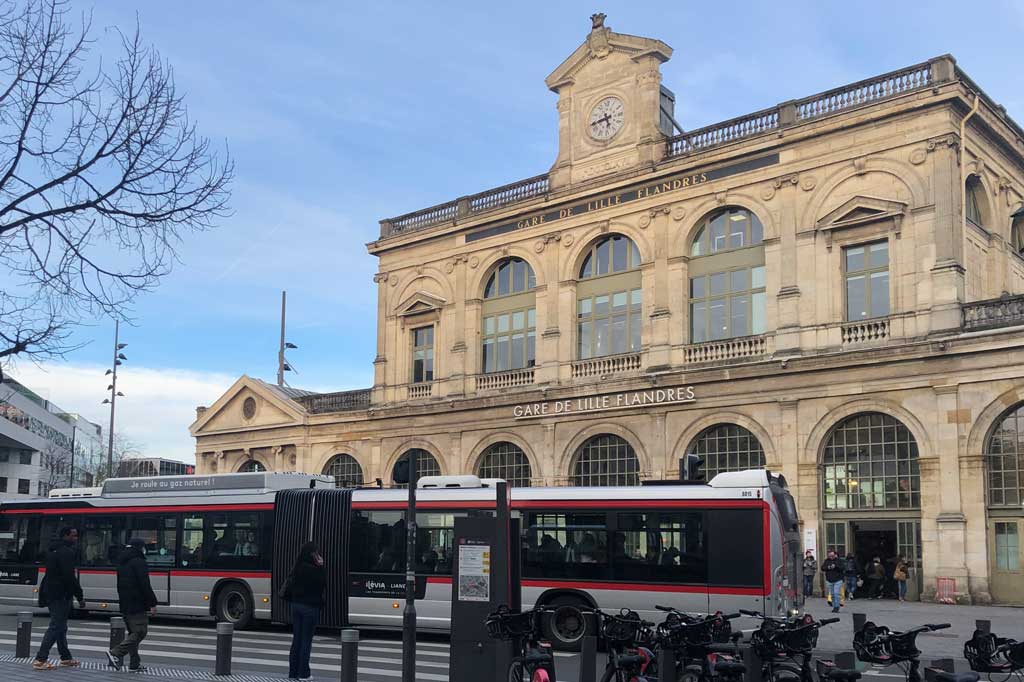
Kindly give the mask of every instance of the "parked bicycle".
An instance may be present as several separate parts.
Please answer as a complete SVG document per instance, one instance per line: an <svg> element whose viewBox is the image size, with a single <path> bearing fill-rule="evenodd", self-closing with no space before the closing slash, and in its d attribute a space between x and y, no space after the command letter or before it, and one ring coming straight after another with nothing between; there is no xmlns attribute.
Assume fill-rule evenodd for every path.
<svg viewBox="0 0 1024 682"><path fill-rule="evenodd" d="M802 616L776 617L767 616L755 611L741 610L741 614L761 619L760 627L751 634L750 643L762 662L762 679L772 682L816 682L811 663L813 650L816 645L820 628L839 621L839 617L816 620L809 613ZM835 682L851 682L860 678L859 671L838 669L834 664L826 662L818 666L819 674Z"/></svg>
<svg viewBox="0 0 1024 682"><path fill-rule="evenodd" d="M928 624L902 632L892 630L869 621L854 635L853 645L857 658L864 662L887 666L898 666L903 672L907 682L921 682L920 667L920 651L916 646L916 637L923 632L931 632L950 628L950 623ZM979 676L977 672L953 673L935 670L935 682L977 682Z"/></svg>
<svg viewBox="0 0 1024 682"><path fill-rule="evenodd" d="M1012 675L1024 682L1024 643L1013 639L1000 637L992 633L975 630L971 639L964 644L964 655L973 671L988 674L990 678L992 674L1005 675L1000 682L1004 682Z"/></svg>
<svg viewBox="0 0 1024 682"><path fill-rule="evenodd" d="M623 608L619 614L613 614L594 609L592 613L598 618L600 635L607 648L608 661L600 682L654 682L657 678L656 657L652 649L656 641L654 623L642 620L636 612Z"/></svg>
<svg viewBox="0 0 1024 682"><path fill-rule="evenodd" d="M485 623L489 636L493 638L513 642L515 654L508 670L507 677L508 682L556 682L554 659L549 642L541 640L539 636L541 632L540 619L542 615L550 613L552 609L541 607L519 613L513 612L506 606L501 606L495 611L487 616Z"/></svg>
<svg viewBox="0 0 1024 682"><path fill-rule="evenodd" d="M657 649L668 649L674 653L677 682L707 682L712 679L721 682L742 682L747 666L740 659L736 643L742 636L741 632L732 633L729 620L740 617L740 613L730 614L687 614L671 607L656 605L656 609L667 613L666 620L657 627L656 633Z"/></svg>

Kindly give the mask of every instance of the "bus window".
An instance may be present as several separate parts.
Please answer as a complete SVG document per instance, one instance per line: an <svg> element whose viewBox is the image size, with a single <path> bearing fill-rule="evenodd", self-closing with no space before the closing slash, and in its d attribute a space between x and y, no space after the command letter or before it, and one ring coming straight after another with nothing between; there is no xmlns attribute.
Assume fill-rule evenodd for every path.
<svg viewBox="0 0 1024 682"><path fill-rule="evenodd" d="M158 516L146 516L135 516L130 521L131 529L128 539L136 537L140 538L144 541L146 560L150 567L163 568L168 568L174 565L176 560L177 532L176 515Z"/></svg>
<svg viewBox="0 0 1024 682"><path fill-rule="evenodd" d="M458 513L417 513L417 572L432 575L451 575L452 569L452 548L454 533L455 518L466 516L465 512Z"/></svg>
<svg viewBox="0 0 1024 682"><path fill-rule="evenodd" d="M527 527L524 533L524 577L538 577L608 579L608 533L605 513L585 513L537 512L527 514Z"/></svg>
<svg viewBox="0 0 1024 682"><path fill-rule="evenodd" d="M400 573L405 572L405 545L406 533L403 513L399 511L353 511L350 544L351 551L350 570L356 572Z"/></svg>
<svg viewBox="0 0 1024 682"><path fill-rule="evenodd" d="M59 541L59 533L65 527L77 529L81 534L81 516L48 515L42 518L37 551L34 561L39 564L45 564L47 551Z"/></svg>
<svg viewBox="0 0 1024 682"><path fill-rule="evenodd" d="M206 513L203 523L202 532L205 566L209 568L226 568L246 570L256 570L264 567L264 553L261 538L260 514L255 512ZM189 541L195 544L197 536L195 527Z"/></svg>
<svg viewBox="0 0 1024 682"><path fill-rule="evenodd" d="M706 582L707 567L706 556L703 545L703 512L629 512L618 514L617 523L618 529L613 537L612 563L615 579L645 582L694 583L702 584Z"/></svg>
<svg viewBox="0 0 1024 682"><path fill-rule="evenodd" d="M181 567L186 568L200 568L204 566L204 546L209 546L212 550L214 532L211 528L208 535L204 529L204 515L199 513L189 513L183 515L182 526L181 555Z"/></svg>
<svg viewBox="0 0 1024 682"><path fill-rule="evenodd" d="M38 540L38 521L25 516L11 516L5 515L0 517L0 562L10 564L32 563L35 557ZM35 530L35 538L30 538L32 526Z"/></svg>
<svg viewBox="0 0 1024 682"><path fill-rule="evenodd" d="M83 566L116 566L127 541L124 535L125 521L124 517L106 517L89 515L85 517L80 532L80 540Z"/></svg>

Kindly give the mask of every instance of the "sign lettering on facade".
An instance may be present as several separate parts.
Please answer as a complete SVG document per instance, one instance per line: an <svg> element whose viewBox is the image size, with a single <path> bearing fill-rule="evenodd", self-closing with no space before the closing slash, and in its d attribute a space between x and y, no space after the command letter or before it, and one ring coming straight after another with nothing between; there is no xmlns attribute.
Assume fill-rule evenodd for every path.
<svg viewBox="0 0 1024 682"><path fill-rule="evenodd" d="M700 185L721 178L777 164L779 160L778 153L706 170L696 170L668 176L657 181L634 185L614 193L599 195L587 200L524 217L516 221L492 226L468 233L465 238L467 243L490 237L553 222L587 213L665 194Z"/></svg>
<svg viewBox="0 0 1024 682"><path fill-rule="evenodd" d="M667 404L676 404L694 402L695 394L693 385L673 388L640 390L535 403L518 404L513 407L512 416L516 419L523 419L613 410Z"/></svg>

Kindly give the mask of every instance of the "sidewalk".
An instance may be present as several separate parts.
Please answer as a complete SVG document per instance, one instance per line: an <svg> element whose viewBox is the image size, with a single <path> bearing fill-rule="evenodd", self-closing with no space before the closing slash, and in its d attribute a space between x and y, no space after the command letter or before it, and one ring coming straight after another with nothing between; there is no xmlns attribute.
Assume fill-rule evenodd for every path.
<svg viewBox="0 0 1024 682"><path fill-rule="evenodd" d="M93 659L80 659L82 666L75 668L60 668L50 671L38 671L31 668L32 657L20 659L8 654L0 654L0 678L5 682L39 682L43 680L52 680L56 682L95 682L113 680L138 680L148 682L178 682L185 680L228 682L281 682L286 677L245 673L228 676L216 676L211 671L183 668L171 668L160 666L149 667L145 673L132 673L125 671L116 671L110 668L107 662ZM50 661L56 664L57 658Z"/></svg>

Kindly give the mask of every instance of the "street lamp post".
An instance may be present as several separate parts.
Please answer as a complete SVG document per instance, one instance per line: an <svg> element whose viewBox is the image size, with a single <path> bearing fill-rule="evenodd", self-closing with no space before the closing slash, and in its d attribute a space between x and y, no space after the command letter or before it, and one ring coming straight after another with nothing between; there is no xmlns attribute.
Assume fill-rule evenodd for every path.
<svg viewBox="0 0 1024 682"><path fill-rule="evenodd" d="M104 399L103 404L110 403L110 417L108 438L107 469L106 478L112 478L115 415L116 397L124 397L123 393L117 391L116 387L117 375L117 369L127 358L120 351L128 345L124 343L119 343L119 321L115 319L115 332L112 368L107 370L106 375L112 375L111 383L107 389L110 393L110 399Z"/></svg>

